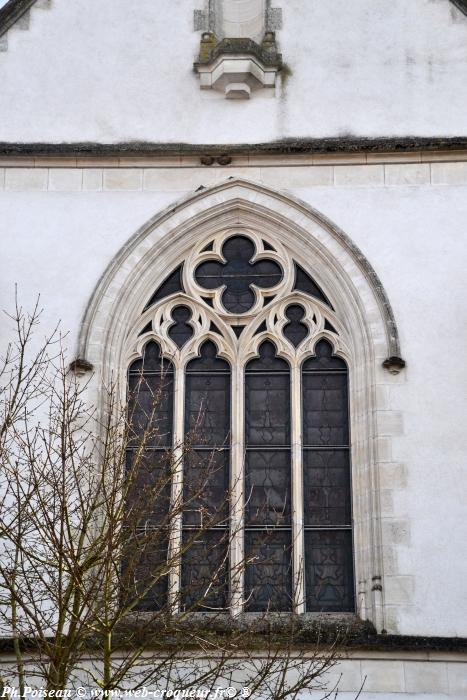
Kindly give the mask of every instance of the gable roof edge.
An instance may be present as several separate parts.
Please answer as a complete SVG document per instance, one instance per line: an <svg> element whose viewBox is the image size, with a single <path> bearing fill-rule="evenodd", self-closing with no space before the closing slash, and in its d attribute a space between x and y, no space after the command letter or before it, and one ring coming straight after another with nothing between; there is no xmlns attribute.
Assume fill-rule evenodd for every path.
<svg viewBox="0 0 467 700"><path fill-rule="evenodd" d="M467 16L467 0L451 0L451 1L463 14Z"/></svg>
<svg viewBox="0 0 467 700"><path fill-rule="evenodd" d="M4 34L38 1L36 0L9 0L0 10L0 37Z"/></svg>
<svg viewBox="0 0 467 700"><path fill-rule="evenodd" d="M38 0L9 0L0 10L0 37L6 33ZM467 0L449 0L466 16L467 16Z"/></svg>

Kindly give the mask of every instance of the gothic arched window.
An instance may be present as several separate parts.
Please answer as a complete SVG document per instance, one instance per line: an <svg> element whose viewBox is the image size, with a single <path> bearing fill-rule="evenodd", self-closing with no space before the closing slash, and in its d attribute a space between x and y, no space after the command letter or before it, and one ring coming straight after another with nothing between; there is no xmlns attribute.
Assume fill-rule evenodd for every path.
<svg viewBox="0 0 467 700"><path fill-rule="evenodd" d="M172 539L181 548L181 566L171 582L154 593L152 604L178 586L180 605L189 608L201 593L204 609L230 608L234 611L354 611L347 351L342 327L327 296L304 268L277 241L244 229L230 230L199 242L159 285L155 285L139 321L129 377L130 390L138 380L142 393L137 402L144 415L137 414L132 422L139 431L147 418L150 396L161 389L160 370L164 363L166 394L155 417L157 438L150 450L148 469L157 469L164 451L181 455L177 481L170 491L191 504L172 528L178 528ZM220 585L209 587L214 578Z"/></svg>

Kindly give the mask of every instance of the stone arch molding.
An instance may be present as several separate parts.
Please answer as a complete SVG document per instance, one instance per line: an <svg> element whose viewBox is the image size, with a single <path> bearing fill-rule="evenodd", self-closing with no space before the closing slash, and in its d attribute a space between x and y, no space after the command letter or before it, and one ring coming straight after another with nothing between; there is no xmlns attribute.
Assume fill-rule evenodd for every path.
<svg viewBox="0 0 467 700"><path fill-rule="evenodd" d="M98 407L101 387L115 380L123 392L128 363L140 351L145 306L162 280L204 242L225 236L227 231L246 232L275 241L278 251L291 257L311 275L330 300L333 310L318 301L313 301L315 318L326 315L338 332L338 338L328 333L336 352L344 357L349 365L352 460L354 539L356 592L359 616L372 621L378 630L384 629L384 580L378 478L378 465L386 456L378 454L378 410L378 385L388 384L389 377L382 365L387 358L400 355L397 329L389 302L379 279L364 256L345 234L322 215L303 202L255 183L233 178L197 192L154 217L139 230L118 253L98 283L85 313L80 333L77 363L95 370L88 387ZM227 359L235 340L232 332L229 350L228 327L225 323L225 339L219 349ZM307 348L310 354L319 337L326 337L323 319ZM212 310L207 305L199 319L209 337L208 323ZM249 330L250 345L245 352L254 354L257 344ZM264 337L274 337L274 322L270 320ZM284 324L283 309L279 309L278 327ZM199 345L195 343L188 354L195 355Z"/></svg>

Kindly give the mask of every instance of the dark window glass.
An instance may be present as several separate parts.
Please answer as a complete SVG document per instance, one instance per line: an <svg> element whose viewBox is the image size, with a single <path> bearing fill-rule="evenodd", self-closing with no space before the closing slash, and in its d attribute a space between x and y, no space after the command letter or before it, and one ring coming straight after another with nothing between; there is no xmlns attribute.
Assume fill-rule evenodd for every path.
<svg viewBox="0 0 467 700"><path fill-rule="evenodd" d="M347 372L347 365L343 359L333 355L332 346L327 341L323 340L318 342L315 348L315 355L304 362L304 370L317 371L321 370L332 371L342 371Z"/></svg>
<svg viewBox="0 0 467 700"><path fill-rule="evenodd" d="M194 332L192 326L188 323L192 316L191 310L185 306L181 305L175 307L172 311L171 315L174 322L168 332L169 336L176 344L180 349L192 337Z"/></svg>
<svg viewBox="0 0 467 700"><path fill-rule="evenodd" d="M144 310L146 310L159 301L172 294L184 291L183 287L182 278L183 264L174 270L162 283L153 294L146 306Z"/></svg>
<svg viewBox="0 0 467 700"><path fill-rule="evenodd" d="M295 263L295 281L294 290L302 291L318 299L328 305L332 309L333 307L324 293L314 280L312 278L302 267Z"/></svg>
<svg viewBox="0 0 467 700"><path fill-rule="evenodd" d="M340 612L354 610L352 551L352 534L350 530L345 531L337 530L312 530L305 531L306 591L306 601L307 611Z"/></svg>
<svg viewBox="0 0 467 700"><path fill-rule="evenodd" d="M152 331L152 321L151 321L145 325L143 329L139 332L138 336L144 335L146 333Z"/></svg>
<svg viewBox="0 0 467 700"><path fill-rule="evenodd" d="M348 417L347 377L345 373L318 372L313 374L308 370L304 370L303 384L304 443L309 445L338 446L348 444Z"/></svg>
<svg viewBox="0 0 467 700"><path fill-rule="evenodd" d="M222 296L222 303L226 310L232 313L244 313L251 309L255 302L255 293L252 287L267 288L274 287L281 281L283 274L281 267L273 260L264 259L252 262L255 252L254 242L244 236L235 236L226 240L222 248L222 254L226 261L224 264L216 260L209 260L202 263L195 269L195 278L201 287L212 290L221 287L225 287Z"/></svg>
<svg viewBox="0 0 467 700"><path fill-rule="evenodd" d="M171 485L172 461L173 385L173 365L162 358L158 344L152 341L145 346L142 357L131 364L128 371L128 409L129 439L126 457L126 471L129 482L127 501L127 512L128 546L123 558L122 579L122 595L134 598L135 592L142 597L136 607L137 610L158 609L165 606L168 583L167 554L167 540Z"/></svg>
<svg viewBox="0 0 467 700"><path fill-rule="evenodd" d="M302 368L303 458L306 605L308 611L322 611L327 612L350 611L354 610L351 513L350 458L348 407L348 373L346 363L340 358L333 356L332 346L326 340L320 340L315 349L316 356L305 361Z"/></svg>
<svg viewBox="0 0 467 700"><path fill-rule="evenodd" d="M322 450L304 447L304 481L303 488L306 495L304 513L305 524L318 526L351 525L350 492L350 475L348 449L330 450Z"/></svg>
<svg viewBox="0 0 467 700"><path fill-rule="evenodd" d="M325 322L324 326L325 330L328 330L336 334L337 334L337 332L333 325L326 319Z"/></svg>
<svg viewBox="0 0 467 700"><path fill-rule="evenodd" d="M182 604L184 608L198 608L205 609L225 607L227 603L228 581L228 543L229 535L228 512L230 437L230 366L226 361L218 357L216 345L209 340L200 347L200 356L188 363L186 370L185 413L185 429L187 453L184 463L184 493L183 540L186 550L182 557Z"/></svg>
<svg viewBox="0 0 467 700"><path fill-rule="evenodd" d="M199 609L206 611L227 607L228 577L228 529L205 529L201 531L184 528L183 535L183 546L185 550L182 559L182 601L184 609Z"/></svg>
<svg viewBox="0 0 467 700"><path fill-rule="evenodd" d="M246 326L240 325L236 325L238 326L232 326L232 330L233 330L237 338L239 338L245 327Z"/></svg>
<svg viewBox="0 0 467 700"><path fill-rule="evenodd" d="M295 304L286 307L285 315L290 320L284 327L283 332L286 338L297 348L308 335L308 327L302 320L305 316L305 312L302 306Z"/></svg>
<svg viewBox="0 0 467 700"><path fill-rule="evenodd" d="M168 577L169 573L167 559L168 544L165 532L159 531L148 544L148 539L152 536L147 533L136 532L129 543L127 555L123 559L121 581L122 602L134 601L136 596L141 598L134 609L138 611L153 611L165 608L167 603Z"/></svg>
<svg viewBox="0 0 467 700"><path fill-rule="evenodd" d="M145 346L143 357L133 362L129 368L128 377L128 405L130 432L130 445L136 444L148 447L169 448L172 444L173 392L173 367L171 363L161 358L159 346L152 341Z"/></svg>
<svg viewBox="0 0 467 700"><path fill-rule="evenodd" d="M246 553L245 584L246 607L247 611L291 611L292 607L291 537L291 529L268 531L247 529L245 533L245 549Z"/></svg>
<svg viewBox="0 0 467 700"><path fill-rule="evenodd" d="M276 347L267 340L260 346L259 357L249 362L245 371L245 440L246 448L245 471L245 551L246 563L245 580L247 609L251 611L273 610L280 611L291 611L291 457L290 434L290 371L287 362L276 356Z"/></svg>

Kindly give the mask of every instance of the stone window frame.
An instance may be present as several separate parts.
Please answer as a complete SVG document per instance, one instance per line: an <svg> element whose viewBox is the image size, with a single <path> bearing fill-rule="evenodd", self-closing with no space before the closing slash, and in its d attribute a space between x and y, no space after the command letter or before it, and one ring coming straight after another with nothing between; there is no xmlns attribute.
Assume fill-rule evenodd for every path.
<svg viewBox="0 0 467 700"><path fill-rule="evenodd" d="M218 356L228 362L231 368L231 460L230 485L232 496L231 524L233 533L230 545L230 566L232 574L230 584L231 595L230 608L233 615L243 612L244 582L241 572L244 559L244 502L245 433L244 372L249 361L258 356L261 344L269 340L276 346L277 356L286 361L290 368L291 419L292 523L292 569L293 611L297 614L305 613L305 539L304 516L302 428L302 365L308 358L313 357L316 344L324 338L333 348L334 354L349 364L350 354L346 338L348 333L338 316L327 304L301 291L294 290L295 264L293 252L269 234L258 235L256 230L239 225L224 227L213 236L209 233L199 237L195 245L178 255L169 274L183 263L183 292L174 293L149 307L131 328L126 345L125 361L128 366L143 355L145 345L152 340L158 343L163 356L171 362L175 370L173 442L180 472L175 479L175 499L181 495L183 487L182 445L184 440L185 379L187 363L199 356L200 347L207 341L212 341L218 349ZM222 246L232 236L247 237L256 246L254 260L265 259L277 261L284 273L281 282L272 288L256 289L257 301L248 312L239 315L226 311L222 305L220 288L211 292L197 285L194 272L201 262L215 258L222 261ZM287 339L282 331L289 321L285 311L291 304L299 304L304 310L309 336L296 348ZM181 305L191 310L192 336L180 349L170 336L174 309ZM169 590L178 594L180 586L180 572L177 568L171 575ZM181 520L171 539L174 547L181 546ZM246 327L238 338L231 327L241 323ZM263 307L263 299L274 293L275 300ZM212 299L212 308L203 300L207 295ZM213 323L219 332L210 331ZM207 244L212 244L209 251L204 252ZM153 330L144 331L149 323ZM334 332L325 327L330 323ZM263 323L266 329L258 332Z"/></svg>
<svg viewBox="0 0 467 700"><path fill-rule="evenodd" d="M134 335L136 328L142 329L141 315L156 286L154 282L165 278L167 272L174 269L200 241L208 242L226 231L244 229L291 252L294 260L308 272L331 299L335 310L331 322L340 333L339 342L333 337L332 344L349 365L349 411L352 440L351 456L353 493L354 555L357 613L364 620L370 620L379 632L385 628L383 540L379 480L379 464L387 461L389 437L379 427L384 407L379 389L394 381L382 365L389 356L400 356L397 328L388 298L375 272L362 253L342 231L310 206L288 195L242 179L233 178L193 194L151 219L133 236L115 257L97 285L83 318L78 345L78 357L92 364L95 371L88 385L91 400L103 410L102 387L115 380L124 400L128 364L140 349ZM392 559L391 543L384 543L387 559ZM229 347L220 347L222 353L229 354Z"/></svg>

